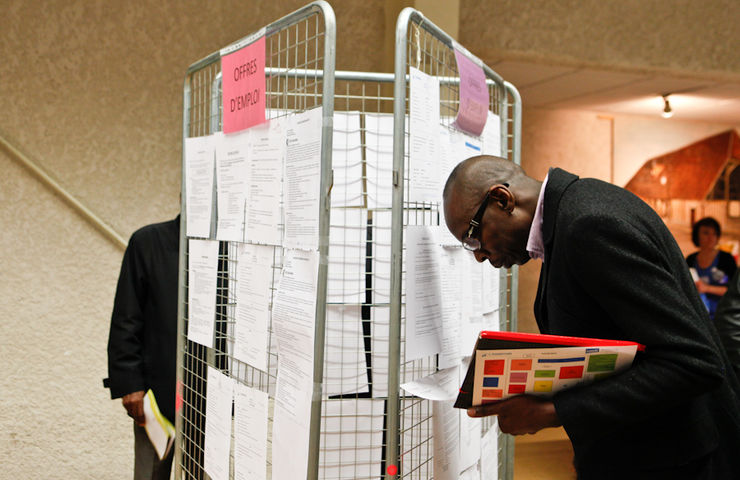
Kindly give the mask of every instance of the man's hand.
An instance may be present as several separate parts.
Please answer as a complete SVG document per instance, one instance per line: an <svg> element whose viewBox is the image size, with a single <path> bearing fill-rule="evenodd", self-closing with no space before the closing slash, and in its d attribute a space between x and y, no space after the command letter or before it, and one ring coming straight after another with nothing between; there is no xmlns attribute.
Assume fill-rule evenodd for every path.
<svg viewBox="0 0 740 480"><path fill-rule="evenodd" d="M143 403L143 399L145 395L145 391L136 391L128 394L122 397L122 403L128 414L140 426L144 426L145 422Z"/></svg>
<svg viewBox="0 0 740 480"><path fill-rule="evenodd" d="M468 415L472 417L482 417L492 415L498 415L499 428L502 432L514 435L533 434L544 428L551 427L556 427L561 425L552 402L546 399L529 395L520 395L502 401L469 408Z"/></svg>

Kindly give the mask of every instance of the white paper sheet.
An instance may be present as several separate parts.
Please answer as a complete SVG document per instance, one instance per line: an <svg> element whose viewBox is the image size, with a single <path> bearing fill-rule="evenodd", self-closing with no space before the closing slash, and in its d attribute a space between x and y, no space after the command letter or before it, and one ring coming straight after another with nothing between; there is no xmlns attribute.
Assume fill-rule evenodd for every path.
<svg viewBox="0 0 740 480"><path fill-rule="evenodd" d="M188 339L210 348L213 344L217 283L218 256L219 242L214 240L189 239L188 256L188 272L189 276L188 295Z"/></svg>
<svg viewBox="0 0 740 480"><path fill-rule="evenodd" d="M439 205L438 212L439 210L440 240L440 244L444 246L455 246L460 245L460 241L449 231L446 225L444 213L443 192L449 174L454 166L451 151L450 138L451 132L450 128L444 125L439 125L439 136L437 144L438 151L440 179L440 188L438 197Z"/></svg>
<svg viewBox="0 0 740 480"><path fill-rule="evenodd" d="M458 414L460 417L460 469L465 470L477 463L481 455L481 439L482 419L469 417L466 411L458 409Z"/></svg>
<svg viewBox="0 0 740 480"><path fill-rule="evenodd" d="M483 265L482 274L482 300L481 305L483 314L487 314L499 309L500 303L500 278L501 270L493 267L487 263Z"/></svg>
<svg viewBox="0 0 740 480"><path fill-rule="evenodd" d="M461 364L441 370L433 374L402 384L401 388L408 393L428 400L445 402L449 403L457 397L461 381L460 377L461 368Z"/></svg>
<svg viewBox="0 0 740 480"><path fill-rule="evenodd" d="M462 267L465 272L463 280L464 282L462 298L463 314L461 328L461 353L464 355L470 355L484 321L483 316L482 298L483 268L491 268L490 265L477 262L474 256L471 252L465 251L463 256L466 260Z"/></svg>
<svg viewBox="0 0 740 480"><path fill-rule="evenodd" d="M285 247L314 250L318 248L319 207L321 163L322 108L316 108L288 117L286 154L284 195L285 199Z"/></svg>
<svg viewBox="0 0 740 480"><path fill-rule="evenodd" d="M311 401L313 389L312 375L306 375L300 362L296 362L296 357L281 353L278 358L278 373L273 421L272 440L272 480L292 480L300 478L306 478L308 462L308 454L310 427Z"/></svg>
<svg viewBox="0 0 740 480"><path fill-rule="evenodd" d="M332 159L333 185L331 192L331 207L344 207L351 206L360 207L364 206L363 191L362 152L360 122L360 112L334 112L333 123Z"/></svg>
<svg viewBox="0 0 740 480"><path fill-rule="evenodd" d="M465 256L469 253L459 247L440 248L440 281L441 303L441 325L440 342L442 348L438 360L440 369L459 365L461 358L461 338L460 331L463 317L462 312L462 291L463 287Z"/></svg>
<svg viewBox="0 0 740 480"><path fill-rule="evenodd" d="M245 130L240 132L226 135L219 133L214 135L216 158L217 210L217 232L216 239L224 241L243 241L244 233L246 189L248 184L248 154L251 138L250 130Z"/></svg>
<svg viewBox="0 0 740 480"><path fill-rule="evenodd" d="M478 263L473 255L465 250L462 258L467 259L467 265L463 265L464 270L463 299L463 320L460 330L461 343L460 347L463 355L471 355L480 331L485 330L486 318L483 314L483 293L482 288L484 268L491 268L488 263L484 264ZM480 456L481 422L479 418L469 418L466 411L460 411L460 468L464 470L477 463ZM477 475L480 475L476 467Z"/></svg>
<svg viewBox="0 0 740 480"><path fill-rule="evenodd" d="M214 480L228 480L230 473L230 450L233 390L235 381L209 365L207 369L206 406L206 419L204 445L204 471Z"/></svg>
<svg viewBox="0 0 740 480"><path fill-rule="evenodd" d="M161 414L155 397L153 392L150 388L143 397L143 408L145 420L144 427L148 437L160 460L167 454L172 447L175 439L175 433L174 426Z"/></svg>
<svg viewBox="0 0 740 480"><path fill-rule="evenodd" d="M460 246L460 240L454 237L447 228L444 216L442 190L451 172L459 163L468 158L482 154L482 143L479 139L466 134L457 130L440 127L441 132L446 130L446 135L440 132L440 150L445 152L440 157L441 161L440 165L441 175L440 180L442 187L439 194L440 210L440 224L443 228L443 233L441 236L441 244L447 246Z"/></svg>
<svg viewBox="0 0 740 480"><path fill-rule="evenodd" d="M388 397L388 366L389 344L389 307L373 306L370 311L371 321L371 353L372 395L376 398Z"/></svg>
<svg viewBox="0 0 740 480"><path fill-rule="evenodd" d="M376 114L366 113L365 118L366 171L367 179L367 205L368 209L392 208L393 170L393 114Z"/></svg>
<svg viewBox="0 0 740 480"><path fill-rule="evenodd" d="M493 423L481 439L481 478L486 479L495 479L499 478L498 469L498 435L499 431L497 417L493 417Z"/></svg>
<svg viewBox="0 0 740 480"><path fill-rule="evenodd" d="M237 249L236 282L236 296L234 336L234 357L262 371L267 371L267 355L270 299L273 274L272 264L274 247L269 246L245 244L238 244Z"/></svg>
<svg viewBox="0 0 740 480"><path fill-rule="evenodd" d="M405 333L406 343L405 361L412 360L439 353L442 348L440 340L441 336L442 318L440 266L441 248L439 244L439 227L421 226L409 226L405 233L406 245L406 329Z"/></svg>
<svg viewBox="0 0 740 480"><path fill-rule="evenodd" d="M440 183L438 150L437 143L438 139L440 119L439 108L439 80L435 77L426 74L414 67L410 67L409 120L409 157L408 162L409 188L408 197L411 202L437 202L441 188Z"/></svg>
<svg viewBox="0 0 740 480"><path fill-rule="evenodd" d="M342 394L365 393L369 391L361 313L361 305L327 305L325 359L323 393L325 397Z"/></svg>
<svg viewBox="0 0 740 480"><path fill-rule="evenodd" d="M481 471L477 463L462 472L459 477L459 480L488 480L488 477L481 477ZM494 480L498 477L492 477Z"/></svg>
<svg viewBox="0 0 740 480"><path fill-rule="evenodd" d="M273 325L278 345L278 353L280 358L289 358L301 369L297 372L312 379L313 368L315 313L319 252L314 252L295 250L289 250L286 255L281 275L273 301Z"/></svg>
<svg viewBox="0 0 740 480"><path fill-rule="evenodd" d="M499 116L489 111L487 121L481 136L483 143L483 154L498 156L502 156L501 145L501 121Z"/></svg>
<svg viewBox="0 0 740 480"><path fill-rule="evenodd" d="M383 429L384 401L371 399L344 399L340 400L328 400L324 402L322 414L324 418L322 422L322 448L320 452L320 467L319 478L333 479L380 478L383 447Z"/></svg>
<svg viewBox="0 0 740 480"><path fill-rule="evenodd" d="M460 449L460 437L459 433L460 423L458 410L454 408L450 402L446 402L434 401L433 406L434 464L434 476L435 480L458 480L460 472L460 463L459 459Z"/></svg>
<svg viewBox="0 0 740 480"><path fill-rule="evenodd" d="M311 399L313 392L313 366L316 287L318 268L318 253L314 251L289 250L286 256L281 277L273 303L273 324L278 346L278 369L273 427L272 476L273 480L289 480L305 477L307 471Z"/></svg>
<svg viewBox="0 0 740 480"><path fill-rule="evenodd" d="M484 330L495 331L499 331L501 327L500 326L500 310L495 310L489 313L485 313L483 316L483 328L480 329L479 332Z"/></svg>
<svg viewBox="0 0 740 480"><path fill-rule="evenodd" d="M478 263L470 252L464 251L464 257L468 261L464 265L465 272L463 280L465 287L463 293L463 313L460 331L461 345L461 354L468 357L473 350L478 334L483 330L499 330L499 307L500 289L499 280L500 270L492 267L488 262Z"/></svg>
<svg viewBox="0 0 740 480"><path fill-rule="evenodd" d="M249 183L247 189L247 201L246 240L256 243L272 245L281 245L282 225L281 207L282 203L282 178L285 158L286 146L285 119L273 119L266 123L254 127L249 130L252 136L249 157Z"/></svg>
<svg viewBox="0 0 740 480"><path fill-rule="evenodd" d="M272 480L291 480L297 478L305 478L307 470L311 400L313 392L313 373L316 285L318 270L318 252L312 251L289 250L286 256L281 277L273 303L273 324L278 346L278 370L273 428L272 469Z"/></svg>
<svg viewBox="0 0 740 480"><path fill-rule="evenodd" d="M372 279L373 297L372 301L376 304L386 303L390 302L390 293L392 237L391 226L391 211L374 211L372 221L373 228L372 231Z"/></svg>
<svg viewBox="0 0 740 480"><path fill-rule="evenodd" d="M349 208L332 208L330 215L330 234L329 263L327 277L327 303L340 303L361 304L366 302L366 261L367 211L363 209Z"/></svg>
<svg viewBox="0 0 740 480"><path fill-rule="evenodd" d="M269 405L268 393L240 384L236 384L234 394L234 480L263 480L267 478L268 409Z"/></svg>
<svg viewBox="0 0 740 480"><path fill-rule="evenodd" d="M442 173L442 181L445 181L453 169L461 162L473 156L478 156L482 154L483 145L481 139L469 135L458 130L450 129L448 138L449 142L448 150L449 155L442 163L444 170Z"/></svg>
<svg viewBox="0 0 740 480"><path fill-rule="evenodd" d="M209 238L210 233L213 197L214 163L214 148L213 141L211 136L185 138L185 142L186 206L186 236L191 237Z"/></svg>

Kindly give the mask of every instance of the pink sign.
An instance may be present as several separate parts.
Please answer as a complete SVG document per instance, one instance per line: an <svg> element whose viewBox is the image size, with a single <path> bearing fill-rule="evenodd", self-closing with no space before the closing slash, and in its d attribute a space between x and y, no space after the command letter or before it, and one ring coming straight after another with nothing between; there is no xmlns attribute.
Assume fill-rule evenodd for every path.
<svg viewBox="0 0 740 480"><path fill-rule="evenodd" d="M458 128L479 137L484 129L487 118L489 99L489 93L486 84L486 78L481 66L477 64L470 58L456 48L455 53L460 80L459 99L459 108L455 123Z"/></svg>
<svg viewBox="0 0 740 480"><path fill-rule="evenodd" d="M228 133L239 131L264 122L265 118L265 39L262 35L257 41L228 55L221 57L222 66L223 132Z"/></svg>

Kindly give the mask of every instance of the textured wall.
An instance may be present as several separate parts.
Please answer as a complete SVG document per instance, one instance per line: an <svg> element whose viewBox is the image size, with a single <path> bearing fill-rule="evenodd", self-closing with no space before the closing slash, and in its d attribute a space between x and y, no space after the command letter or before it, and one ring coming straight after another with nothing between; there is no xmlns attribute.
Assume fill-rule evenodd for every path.
<svg viewBox="0 0 740 480"><path fill-rule="evenodd" d="M522 130L522 166L529 175L540 180L544 178L549 168L557 166L568 170L577 175L598 178L609 182L610 172L609 160L611 149L611 125L609 120L601 119L597 114L590 112L534 109L525 109L522 115L524 119Z"/></svg>
<svg viewBox="0 0 740 480"><path fill-rule="evenodd" d="M38 182L16 163L0 152L0 224L2 228L2 271L0 275L0 355L4 371L0 378L0 449L2 460L1 479L81 479L85 478L108 479L123 478L131 469L131 425L125 419L120 403L111 402L101 383L105 371L108 319L119 266L119 251Z"/></svg>
<svg viewBox="0 0 740 480"><path fill-rule="evenodd" d="M58 1L6 0L0 16L0 79L0 135L44 168L52 177L126 238L139 226L175 217L179 206L183 77L189 64L303 5L307 0L253 1L98 0ZM100 380L106 375L106 346L112 301L122 253L43 186L0 149L0 213L2 264L0 275L0 353L5 371L0 377L0 479L130 479L133 458L131 425L119 401L111 401ZM341 36L337 44L338 68L350 70L378 70L383 61L374 52L384 33L383 1L333 2Z"/></svg>
<svg viewBox="0 0 740 480"><path fill-rule="evenodd" d="M740 57L737 53L740 43L736 31L740 16L740 4L735 0L710 0L699 2L688 0L626 0L614 1L592 0L539 0L524 2L513 0L461 0L460 41L485 61L497 60L505 57L566 63L572 65L586 65L635 70L664 70L719 77L740 75Z"/></svg>
<svg viewBox="0 0 740 480"><path fill-rule="evenodd" d="M130 233L142 223L168 217L177 210L180 172L182 91L184 72L191 63L307 3L301 0L267 2L93 1L34 2L14 0L6 8L0 26L3 33L0 92L4 107L0 111L0 133L54 175L61 183L120 232ZM382 1L369 2L340 2L335 11L344 36L337 43L337 68L353 70L372 70L380 67L371 45L382 43L383 28ZM352 31L353 42L346 41Z"/></svg>
<svg viewBox="0 0 740 480"><path fill-rule="evenodd" d="M597 178L608 181L610 175L611 123L590 112L525 109L523 113L522 144L522 166L527 174L539 180L544 180L550 167L560 167L580 176ZM532 260L520 268L519 283L518 321L519 331L538 332L534 316L533 305L536 294L541 262Z"/></svg>

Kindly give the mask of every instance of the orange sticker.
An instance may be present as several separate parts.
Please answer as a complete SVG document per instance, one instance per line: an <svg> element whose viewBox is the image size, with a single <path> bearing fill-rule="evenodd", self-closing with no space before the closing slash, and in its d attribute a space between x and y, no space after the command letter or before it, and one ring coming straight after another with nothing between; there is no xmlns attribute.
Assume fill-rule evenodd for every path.
<svg viewBox="0 0 740 480"><path fill-rule="evenodd" d="M511 370L531 370L532 366L532 359L512 359L511 362L511 367L510 365Z"/></svg>

